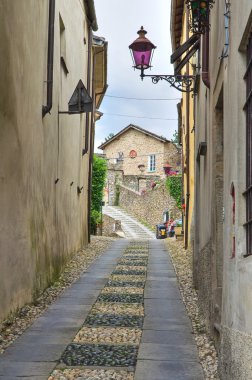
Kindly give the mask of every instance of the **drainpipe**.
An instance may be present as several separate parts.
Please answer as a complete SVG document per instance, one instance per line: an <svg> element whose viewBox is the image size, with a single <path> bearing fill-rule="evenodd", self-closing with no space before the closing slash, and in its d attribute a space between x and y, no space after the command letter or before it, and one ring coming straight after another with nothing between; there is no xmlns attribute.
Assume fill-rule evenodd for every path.
<svg viewBox="0 0 252 380"><path fill-rule="evenodd" d="M94 122L94 110L92 113L92 118L90 136L90 146L89 165L89 169L88 188L88 243L90 243L91 239L91 207L92 187L92 170L93 164L94 144L94 127L95 129Z"/></svg>
<svg viewBox="0 0 252 380"><path fill-rule="evenodd" d="M83 155L88 152L88 144L89 146L89 165L88 188L88 244L91 240L91 207L92 185L92 176L93 156L94 134L94 109L95 105L94 92L94 75L95 55L93 59L92 72L92 90L93 106L93 110L91 114L90 133L90 139L88 134L89 128L89 114L86 115L86 125L88 125L88 128L86 128L85 144L85 148L83 150ZM89 39L88 54L88 77L87 90L90 95L91 82L90 84L91 74L91 62L92 44L93 38L91 26L89 28L89 36L88 41Z"/></svg>
<svg viewBox="0 0 252 380"><path fill-rule="evenodd" d="M91 82L91 62L92 46L92 42L93 38L91 26L89 26L88 33L88 56L87 75L87 91L90 96ZM86 113L86 128L85 141L85 145L82 151L82 156L83 156L88 152L89 148L89 113ZM94 103L94 98L93 101Z"/></svg>
<svg viewBox="0 0 252 380"><path fill-rule="evenodd" d="M55 11L55 0L50 0L49 5L49 13L48 34L48 45L47 66L47 82L46 80L47 86L47 104L42 106L42 117L43 117L48 113L49 113L52 108L53 88L53 69L54 47L54 33Z"/></svg>
<svg viewBox="0 0 252 380"><path fill-rule="evenodd" d="M98 29L96 14L95 9L94 0L84 0L84 1L87 5L87 14L89 21L90 19L91 26L93 30L93 31L97 31Z"/></svg>
<svg viewBox="0 0 252 380"><path fill-rule="evenodd" d="M209 68L209 31L207 30L204 34L202 38L203 38L202 57L202 80L205 85L209 88L210 88Z"/></svg>
<svg viewBox="0 0 252 380"><path fill-rule="evenodd" d="M190 153L190 103L190 95L187 91L186 96L186 154L187 162L186 169L187 169L186 173L187 177L186 192L186 210L185 231L185 249L189 248L188 247L189 222L189 211L190 189L190 161L189 157ZM186 38L188 41L189 37L189 11L187 7L186 8L186 17L187 23ZM186 75L189 75L189 62L187 62L186 67Z"/></svg>

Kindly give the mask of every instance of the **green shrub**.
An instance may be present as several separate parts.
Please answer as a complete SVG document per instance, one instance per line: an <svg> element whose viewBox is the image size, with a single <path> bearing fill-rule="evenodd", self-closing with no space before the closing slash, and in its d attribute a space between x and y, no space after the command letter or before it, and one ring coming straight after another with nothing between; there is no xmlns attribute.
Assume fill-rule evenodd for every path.
<svg viewBox="0 0 252 380"><path fill-rule="evenodd" d="M180 209L181 209L182 203L181 205L182 193L182 177L177 175L175 177L175 175L173 176L168 176L166 180L166 185L167 189L172 197L175 199L177 207Z"/></svg>
<svg viewBox="0 0 252 380"><path fill-rule="evenodd" d="M105 185L107 169L107 164L105 159L98 157L94 154L93 161L92 184L92 188L91 211L91 233L95 234L96 230L96 225L101 222L101 204L103 197L103 190Z"/></svg>

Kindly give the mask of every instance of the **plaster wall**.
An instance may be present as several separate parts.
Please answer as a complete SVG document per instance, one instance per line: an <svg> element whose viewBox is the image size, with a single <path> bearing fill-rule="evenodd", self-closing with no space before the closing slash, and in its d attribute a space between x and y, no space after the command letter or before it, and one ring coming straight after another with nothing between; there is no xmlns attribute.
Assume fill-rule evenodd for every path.
<svg viewBox="0 0 252 380"><path fill-rule="evenodd" d="M85 136L85 116L75 115L58 115L58 110L67 110L68 102L80 78L87 87L87 44L83 44L84 38L88 41L87 21L82 1L76 0L56 0L54 54L53 106L51 113L42 118L42 106L46 101L47 56L48 34L48 1L38 1L34 7L34 0L20 0L16 1L2 0L0 4L0 130L0 207L1 211L0 226L0 320L25 303L29 302L58 276L67 256L87 242L87 202L88 154L83 157L81 153ZM67 76L60 63L60 29L59 20L60 14L65 26L66 61L68 72ZM77 186L83 187L82 193L77 196Z"/></svg>
<svg viewBox="0 0 252 380"><path fill-rule="evenodd" d="M211 15L210 48L210 77L211 87L208 91L201 81L196 104L197 109L196 116L196 150L200 141L207 141L207 156L201 157L196 169L196 181L199 187L196 196L196 213L197 220L196 245L198 264L198 286L202 309L208 324L209 329L215 338L220 351L220 368L221 378L226 380L241 379L252 379L251 360L247 354L251 349L252 323L251 279L252 271L252 264L251 257L245 258L246 250L246 237L243 225L246 219L245 200L242 194L246 188L245 177L246 171L245 152L246 140L245 136L246 126L245 114L243 110L246 97L246 86L243 79L246 69L246 54L239 49L251 12L251 1L235 2L231 2L230 27L230 36L228 57L224 59L219 59L224 48L225 40L225 33L223 16L225 1L215 2ZM232 198L230 193L232 182L235 186L236 198L236 213L235 224L233 227L232 208ZM220 137L220 112L223 112L223 151L221 154ZM236 240L236 255L232 259L232 251L233 235ZM222 229L223 250L220 250L220 229ZM223 187L221 191L220 175L223 171ZM219 160L222 153L223 161Z"/></svg>

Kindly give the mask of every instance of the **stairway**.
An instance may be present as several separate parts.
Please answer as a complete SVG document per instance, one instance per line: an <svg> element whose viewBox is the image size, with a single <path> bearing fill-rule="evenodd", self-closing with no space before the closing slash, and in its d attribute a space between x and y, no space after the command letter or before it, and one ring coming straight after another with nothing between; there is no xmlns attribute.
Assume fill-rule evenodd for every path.
<svg viewBox="0 0 252 380"><path fill-rule="evenodd" d="M155 239L155 234L149 229L142 224L135 218L126 213L126 212L119 207L117 206L107 206L103 207L103 214L107 215L113 218L113 219L120 220L121 222L122 229L124 233L126 238L130 238L130 239L134 238L139 239Z"/></svg>

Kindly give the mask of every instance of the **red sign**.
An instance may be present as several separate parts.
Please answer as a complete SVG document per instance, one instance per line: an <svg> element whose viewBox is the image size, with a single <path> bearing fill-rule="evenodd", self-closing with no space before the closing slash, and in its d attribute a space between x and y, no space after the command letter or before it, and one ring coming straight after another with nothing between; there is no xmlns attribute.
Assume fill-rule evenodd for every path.
<svg viewBox="0 0 252 380"><path fill-rule="evenodd" d="M133 158L137 157L137 152L135 150L131 150L129 154L129 157Z"/></svg>

